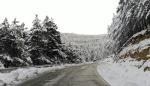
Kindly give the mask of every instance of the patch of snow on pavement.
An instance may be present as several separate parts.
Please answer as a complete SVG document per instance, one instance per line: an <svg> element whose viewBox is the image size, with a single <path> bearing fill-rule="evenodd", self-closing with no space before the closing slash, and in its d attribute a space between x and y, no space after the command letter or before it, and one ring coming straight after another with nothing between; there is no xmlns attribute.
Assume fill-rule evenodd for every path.
<svg viewBox="0 0 150 86"><path fill-rule="evenodd" d="M141 62L133 61L132 62L130 61L123 62L117 63L113 63L113 62L110 58L104 61L100 62L99 63L99 64L97 68L98 71L101 76L112 86L150 86L150 79L149 81L150 75L150 71L146 71L144 72L143 70L144 68L137 69L139 68L135 66L137 66L142 64L142 60ZM148 62L144 63L144 66L150 65L150 61L146 61Z"/></svg>

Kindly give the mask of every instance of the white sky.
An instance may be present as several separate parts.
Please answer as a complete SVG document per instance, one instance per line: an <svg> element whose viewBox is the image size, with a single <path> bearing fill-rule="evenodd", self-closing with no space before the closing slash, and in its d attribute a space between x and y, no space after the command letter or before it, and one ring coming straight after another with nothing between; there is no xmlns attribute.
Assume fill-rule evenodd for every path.
<svg viewBox="0 0 150 86"><path fill-rule="evenodd" d="M34 19L36 13L37 14L38 14L40 19L42 19L47 15L50 17L52 17L59 28L58 30L61 32L73 33L84 34L103 34L107 33L107 28L111 23L113 15L116 11L116 9L118 5L119 0L0 0L0 21L1 23L6 16L10 22L15 18L21 22L25 22L25 23L27 27L31 27L33 19Z"/></svg>

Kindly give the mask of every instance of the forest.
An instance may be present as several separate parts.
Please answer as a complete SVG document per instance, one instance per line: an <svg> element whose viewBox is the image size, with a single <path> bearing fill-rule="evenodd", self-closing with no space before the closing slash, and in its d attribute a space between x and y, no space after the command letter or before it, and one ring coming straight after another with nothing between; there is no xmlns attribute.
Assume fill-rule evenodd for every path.
<svg viewBox="0 0 150 86"><path fill-rule="evenodd" d="M76 56L78 55L74 55L71 48L67 48L61 41L60 32L56 30L58 29L57 25L54 23L53 19L49 19L49 18L47 15L45 18L41 23L41 21L38 17L38 15L36 15L34 20L33 21L32 28L27 28L24 23L19 24L19 20L18 22L15 18L10 25L7 18L5 18L3 22L0 25L0 64L4 66L5 67L17 67L21 66L38 65L43 65L48 64L52 65L56 64L73 63L80 63L81 61L81 59Z"/></svg>
<svg viewBox="0 0 150 86"><path fill-rule="evenodd" d="M112 43L110 38L106 35L108 34L94 35L83 35L79 34L67 33L63 33L61 34L62 42L66 44L66 46L71 47L76 53L77 56L81 58L83 62L93 62L98 61L103 59L111 54L112 54L112 52L108 50L112 48L113 47L108 46Z"/></svg>
<svg viewBox="0 0 150 86"><path fill-rule="evenodd" d="M150 1L148 0L120 0L119 5L117 9L117 13L118 14L114 15L112 24L110 25L108 29L108 33L111 39L114 40L115 44L114 42L114 50L113 48L114 53L118 54L122 49L128 45L129 45L130 42L129 41L132 36L137 33L142 31L143 30L147 30L147 32L149 31L150 19L150 3L149 5Z"/></svg>

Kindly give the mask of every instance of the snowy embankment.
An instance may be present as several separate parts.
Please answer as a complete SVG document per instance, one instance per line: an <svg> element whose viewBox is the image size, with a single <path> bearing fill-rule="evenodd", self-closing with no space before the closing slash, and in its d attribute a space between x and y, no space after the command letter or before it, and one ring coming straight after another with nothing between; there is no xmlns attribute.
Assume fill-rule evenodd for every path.
<svg viewBox="0 0 150 86"><path fill-rule="evenodd" d="M0 86L13 86L29 79L36 77L36 76L41 74L44 73L57 70L60 69L62 69L68 67L75 66L84 65L82 64L66 64L64 65L58 66L48 67L38 68L34 67L24 68L20 68L16 70L14 70L8 73L0 73ZM88 63L83 63L86 64L90 64Z"/></svg>
<svg viewBox="0 0 150 86"><path fill-rule="evenodd" d="M142 30L142 31L135 34L126 42L129 42L128 46L124 47L123 49L119 54L119 56L127 54L130 52L132 54L138 51L139 52L143 51L145 49L149 48L150 44L150 38L146 38L147 35L145 34L150 34L145 32L148 30ZM139 42L137 43L132 44L132 41L136 42L138 38ZM141 41L142 36L143 38Z"/></svg>
<svg viewBox="0 0 150 86"><path fill-rule="evenodd" d="M144 67L150 66L150 60L146 61L148 62L143 63L143 61L140 61L138 62L132 59L129 59L124 62L125 61L115 63L111 58L109 58L104 61L99 62L99 64L97 68L98 71L101 76L112 86L150 86L150 80L149 82L150 75L150 71L145 71L144 73ZM142 64L142 68L141 66Z"/></svg>
<svg viewBox="0 0 150 86"><path fill-rule="evenodd" d="M5 86L5 84L8 86L14 85L26 80L34 77L38 75L39 74L43 74L41 73L47 72L52 70L61 69L65 67L63 66L55 66L57 67L53 67L39 68L32 67L28 68L22 68L12 71L9 73L0 73L0 86Z"/></svg>

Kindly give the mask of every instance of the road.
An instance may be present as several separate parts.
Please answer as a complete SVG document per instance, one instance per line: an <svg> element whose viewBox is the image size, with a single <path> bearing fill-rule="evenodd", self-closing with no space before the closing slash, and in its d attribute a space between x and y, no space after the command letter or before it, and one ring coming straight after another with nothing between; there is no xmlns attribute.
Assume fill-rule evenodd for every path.
<svg viewBox="0 0 150 86"><path fill-rule="evenodd" d="M47 73L41 75L33 79L26 81L25 82L18 85L19 86L111 86L99 75L98 75L96 67L98 65L94 64L86 64L88 65L76 66L67 68L53 71L51 71Z"/></svg>

